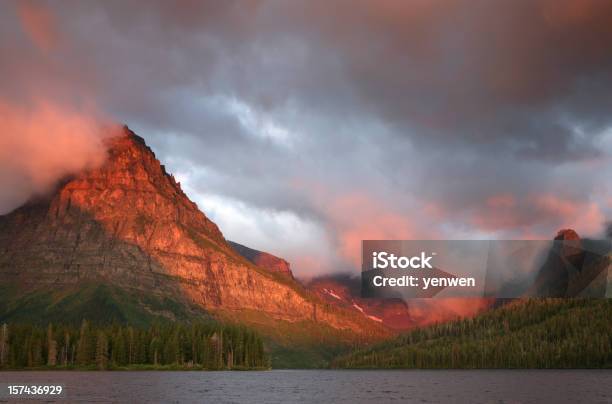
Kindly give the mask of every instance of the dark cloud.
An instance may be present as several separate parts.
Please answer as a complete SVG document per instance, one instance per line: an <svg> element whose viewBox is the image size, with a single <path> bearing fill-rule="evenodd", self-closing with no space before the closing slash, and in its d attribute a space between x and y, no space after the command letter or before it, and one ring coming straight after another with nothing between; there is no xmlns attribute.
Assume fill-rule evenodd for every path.
<svg viewBox="0 0 612 404"><path fill-rule="evenodd" d="M340 254L324 253L327 267L347 265L353 241L377 231L388 237L464 237L472 235L549 236L560 226L574 226L591 233L611 211L612 190L605 180L610 171L612 86L612 3L597 0L481 1L340 1L334 3L267 1L138 2L134 1L1 3L0 8L0 99L27 106L41 98L68 105L94 104L98 110L141 131L170 169L181 174L196 199L234 205L225 212L221 206L207 205L228 228L239 228L231 219L239 211L266 217L241 224L266 229L249 235L248 227L229 235L250 240L305 263L316 254L318 227ZM297 246L283 250L283 237L270 234L288 229L312 234L301 256Z"/></svg>

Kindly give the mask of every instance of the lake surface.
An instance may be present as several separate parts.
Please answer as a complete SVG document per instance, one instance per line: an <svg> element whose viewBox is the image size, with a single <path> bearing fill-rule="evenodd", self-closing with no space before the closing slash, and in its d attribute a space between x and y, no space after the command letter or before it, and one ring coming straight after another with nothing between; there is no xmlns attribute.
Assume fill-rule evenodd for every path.
<svg viewBox="0 0 612 404"><path fill-rule="evenodd" d="M44 402L70 402L195 403L290 403L294 402L319 403L374 403L410 402L419 403L452 402L481 403L612 403L612 370L382 370L276 370L260 372L134 372L74 372L70 371L26 372L0 372L0 385L5 391L0 392L0 402L14 402L7 395L7 384L25 384L30 385L61 384L65 393L60 397L45 397Z"/></svg>

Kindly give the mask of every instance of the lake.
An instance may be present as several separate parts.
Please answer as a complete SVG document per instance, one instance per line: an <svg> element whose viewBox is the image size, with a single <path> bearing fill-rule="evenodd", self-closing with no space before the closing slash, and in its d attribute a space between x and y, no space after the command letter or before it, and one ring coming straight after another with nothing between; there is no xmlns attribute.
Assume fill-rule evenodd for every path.
<svg viewBox="0 0 612 404"><path fill-rule="evenodd" d="M612 370L275 370L259 372L163 372L159 371L89 372L63 371L31 372L0 372L0 402L8 402L7 385L33 385L58 384L63 386L63 395L55 398L45 397L45 402L101 402L208 403L289 403L293 402L365 403L413 402L418 403L448 402L491 403L608 403L612 402Z"/></svg>

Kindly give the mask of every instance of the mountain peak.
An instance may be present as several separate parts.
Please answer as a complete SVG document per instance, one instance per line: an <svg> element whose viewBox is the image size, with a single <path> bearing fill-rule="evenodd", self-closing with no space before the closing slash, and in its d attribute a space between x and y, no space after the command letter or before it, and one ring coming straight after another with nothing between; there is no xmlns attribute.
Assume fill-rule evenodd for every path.
<svg viewBox="0 0 612 404"><path fill-rule="evenodd" d="M129 224L134 225L129 234L125 234L131 242L140 237L146 237L148 246L155 242L159 229L165 225L169 234L178 234L177 227L189 228L205 237L222 248L226 245L224 237L216 225L206 217L182 190L179 183L169 174L143 139L125 126L120 134L106 139L107 153L106 162L100 167L80 174L61 187L50 205L57 215L64 214L73 207L89 213L97 220L103 223L121 222L124 229ZM137 240L140 245L142 240Z"/></svg>
<svg viewBox="0 0 612 404"><path fill-rule="evenodd" d="M249 313L260 312L271 318L297 324L301 321L310 321L369 338L388 334L387 330L352 312L329 308L294 281L246 260L230 246L219 229L184 193L142 138L125 126L120 134L106 139L107 157L103 165L83 172L61 184L49 199L36 205L25 206L6 216L0 216L0 280L34 288L58 290L67 285L78 287L86 283L107 284L123 289L170 299L189 307L194 305L222 316L229 312L232 319L244 313L247 323L253 316ZM289 264L277 258L277 263Z"/></svg>
<svg viewBox="0 0 612 404"><path fill-rule="evenodd" d="M553 239L558 240L580 240L580 238L576 231L572 229L566 228L568 229L563 229L559 230L555 238Z"/></svg>

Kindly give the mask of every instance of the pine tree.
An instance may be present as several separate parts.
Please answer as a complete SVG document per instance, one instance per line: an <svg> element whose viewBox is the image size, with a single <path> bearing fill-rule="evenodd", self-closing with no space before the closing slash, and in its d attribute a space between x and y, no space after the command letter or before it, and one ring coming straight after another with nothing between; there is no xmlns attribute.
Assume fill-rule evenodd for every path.
<svg viewBox="0 0 612 404"><path fill-rule="evenodd" d="M80 330L79 339L77 345L76 360L77 364L82 366L87 365L91 363L93 347L92 344L92 339L89 325L87 321L83 320Z"/></svg>
<svg viewBox="0 0 612 404"><path fill-rule="evenodd" d="M151 344L150 351L152 355L152 361L155 366L159 365L160 357L160 353L161 349L159 338L155 337L152 338Z"/></svg>
<svg viewBox="0 0 612 404"><path fill-rule="evenodd" d="M49 324L47 332L47 348L48 346L47 365L50 366L56 366L57 362L57 343L54 338L53 332L53 328L51 324Z"/></svg>
<svg viewBox="0 0 612 404"><path fill-rule="evenodd" d="M8 325L4 322L0 335L0 367L6 366L8 362L8 354L9 350L8 339Z"/></svg>
<svg viewBox="0 0 612 404"><path fill-rule="evenodd" d="M108 365L108 340L105 333L103 331L99 331L97 336L95 357L98 370L103 370L107 369Z"/></svg>
<svg viewBox="0 0 612 404"><path fill-rule="evenodd" d="M112 354L112 360L113 364L118 365L123 365L127 364L127 357L126 344L122 328L118 328L113 332L112 339L112 344L111 348Z"/></svg>
<svg viewBox="0 0 612 404"><path fill-rule="evenodd" d="M135 360L134 339L134 330L132 327L128 327L127 334L127 341L128 345L127 349L128 357L128 365L133 364Z"/></svg>
<svg viewBox="0 0 612 404"><path fill-rule="evenodd" d="M71 358L71 352L70 335L68 330L67 329L64 333L64 345L62 349L63 354L62 361L62 366L66 366L75 358Z"/></svg>

